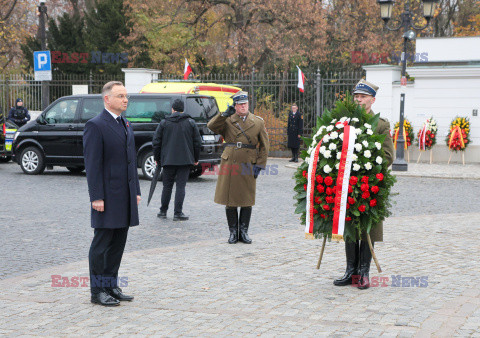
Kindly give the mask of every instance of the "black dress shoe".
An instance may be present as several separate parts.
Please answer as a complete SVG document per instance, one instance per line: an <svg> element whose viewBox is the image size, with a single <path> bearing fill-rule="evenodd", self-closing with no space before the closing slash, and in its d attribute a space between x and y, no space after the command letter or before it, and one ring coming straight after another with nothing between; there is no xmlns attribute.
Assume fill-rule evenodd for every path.
<svg viewBox="0 0 480 338"><path fill-rule="evenodd" d="M107 289L108 294L114 298L119 301L131 301L135 298L133 296L129 296L122 293L122 291L118 286L117 288Z"/></svg>
<svg viewBox="0 0 480 338"><path fill-rule="evenodd" d="M183 212L179 214L175 214L173 218L173 221L184 221L189 219L188 215L187 217Z"/></svg>
<svg viewBox="0 0 480 338"><path fill-rule="evenodd" d="M91 295L91 302L95 304L99 304L105 306L117 306L121 303L115 298L114 298L110 295L104 291L100 292L101 293Z"/></svg>
<svg viewBox="0 0 480 338"><path fill-rule="evenodd" d="M290 162L294 162L295 160L296 159L292 158L288 161Z"/></svg>
<svg viewBox="0 0 480 338"><path fill-rule="evenodd" d="M167 213L162 211L160 211L157 215L158 218L166 219L167 217Z"/></svg>

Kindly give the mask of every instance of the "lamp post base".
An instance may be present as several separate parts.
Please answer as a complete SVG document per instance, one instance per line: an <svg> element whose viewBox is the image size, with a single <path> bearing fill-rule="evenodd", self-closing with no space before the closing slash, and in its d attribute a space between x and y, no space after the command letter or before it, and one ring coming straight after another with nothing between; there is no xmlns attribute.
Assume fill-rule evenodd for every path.
<svg viewBox="0 0 480 338"><path fill-rule="evenodd" d="M401 159L397 159L399 158L395 159L392 165L392 170L395 171L407 171L408 169L408 164L403 158Z"/></svg>

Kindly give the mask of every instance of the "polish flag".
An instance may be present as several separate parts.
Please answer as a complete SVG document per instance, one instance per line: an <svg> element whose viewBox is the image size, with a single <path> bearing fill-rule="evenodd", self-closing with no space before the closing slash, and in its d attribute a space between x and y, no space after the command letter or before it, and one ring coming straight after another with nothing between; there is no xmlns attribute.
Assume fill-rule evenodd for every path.
<svg viewBox="0 0 480 338"><path fill-rule="evenodd" d="M298 84L297 86L302 94L304 91L304 87L305 77L303 73L299 67L297 65L298 71Z"/></svg>
<svg viewBox="0 0 480 338"><path fill-rule="evenodd" d="M184 76L184 80L187 80L190 74L191 72L192 74L192 69L186 58L185 59Z"/></svg>

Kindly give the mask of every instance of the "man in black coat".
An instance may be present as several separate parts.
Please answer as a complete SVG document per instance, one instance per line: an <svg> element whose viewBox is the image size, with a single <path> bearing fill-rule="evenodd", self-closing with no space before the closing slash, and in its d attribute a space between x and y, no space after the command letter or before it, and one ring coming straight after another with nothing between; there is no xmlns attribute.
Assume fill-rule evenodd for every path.
<svg viewBox="0 0 480 338"><path fill-rule="evenodd" d="M298 162L298 155L301 142L301 137L303 133L303 117L299 111L298 113L298 108L296 104L292 104L292 110L289 114L288 119L287 133L288 137L288 141L287 145L289 149L290 147L292 152L292 159L288 162Z"/></svg>
<svg viewBox="0 0 480 338"><path fill-rule="evenodd" d="M28 111L23 105L23 100L17 97L15 107L12 107L9 112L7 121L8 120L14 123L18 126L20 127L24 125L31 119L30 115Z"/></svg>
<svg viewBox="0 0 480 338"><path fill-rule="evenodd" d="M89 253L91 296L91 302L107 306L119 305L119 301L132 301L133 297L124 294L118 286L118 273L127 237L129 227L139 225L138 206L141 200L136 158L136 154L133 130L129 122L120 114L127 109L128 102L127 91L121 82L111 81L104 85L102 92L105 109L98 115L87 122L84 129L83 142L84 159L91 205L91 225L95 230Z"/></svg>
<svg viewBox="0 0 480 338"><path fill-rule="evenodd" d="M160 212L156 215L160 218L166 218L168 208L174 183L176 183L176 190L174 206L174 214L173 221L179 221L188 220L188 216L183 213L183 204L185 196L185 188L192 165L198 165L199 156L202 142L198 128L195 122L188 114L184 113L184 104L182 100L178 99L172 103L172 114L160 122L153 137L153 145L154 157L157 164L163 167L163 187Z"/></svg>

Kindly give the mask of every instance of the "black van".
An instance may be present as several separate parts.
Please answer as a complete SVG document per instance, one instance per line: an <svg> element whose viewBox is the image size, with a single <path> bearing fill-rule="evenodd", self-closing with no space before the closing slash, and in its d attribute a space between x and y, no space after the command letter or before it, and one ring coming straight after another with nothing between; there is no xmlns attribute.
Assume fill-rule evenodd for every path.
<svg viewBox="0 0 480 338"><path fill-rule="evenodd" d="M83 131L86 122L104 110L102 95L77 95L63 97L50 104L37 119L20 128L15 134L13 144L14 159L26 174L41 174L46 168L51 169L55 166L62 166L73 172L80 172L84 170L83 146ZM141 168L145 178L152 179L155 167L152 146L152 138L159 122L171 113L171 105L175 99L183 99L186 112L196 121L203 139L203 143L200 155L199 165L192 168L191 177L199 177L203 172L202 168L206 168L219 163L222 149L222 138L208 129L206 125L209 120L218 113L218 107L214 98L210 96L194 94L130 94L128 108L123 114L131 123L133 127L137 152L137 165Z"/></svg>

